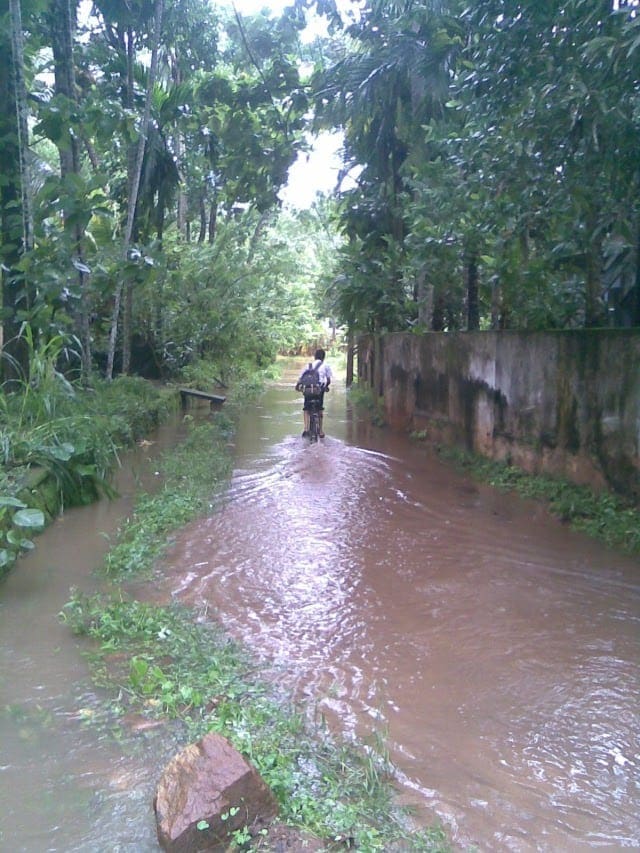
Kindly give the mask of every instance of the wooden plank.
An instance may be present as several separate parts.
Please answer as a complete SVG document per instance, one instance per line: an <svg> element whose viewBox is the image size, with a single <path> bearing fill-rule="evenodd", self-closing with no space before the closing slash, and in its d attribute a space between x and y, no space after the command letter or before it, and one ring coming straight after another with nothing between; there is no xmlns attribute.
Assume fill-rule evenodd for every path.
<svg viewBox="0 0 640 853"><path fill-rule="evenodd" d="M225 396L217 395L198 390L185 388L179 389L182 398L183 404L186 402L186 398L190 396L201 399L205 399L213 403L223 403L227 400Z"/></svg>

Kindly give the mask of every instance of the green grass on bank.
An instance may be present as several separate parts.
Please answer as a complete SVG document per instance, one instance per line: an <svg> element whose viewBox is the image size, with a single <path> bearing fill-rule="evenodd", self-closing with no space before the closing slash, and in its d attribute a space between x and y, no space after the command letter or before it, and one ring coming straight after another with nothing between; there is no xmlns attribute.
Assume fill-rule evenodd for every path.
<svg viewBox="0 0 640 853"><path fill-rule="evenodd" d="M174 721L184 742L192 742L211 730L224 735L252 762L274 793L280 805L280 820L323 839L328 850L357 849L363 851L429 851L442 853L450 849L444 831L437 827L424 830L412 829L409 812L393 805L392 767L381 743L350 745L332 736L325 725L317 724L263 681L249 657L213 624L196 624L192 612L176 607L159 607L128 600L75 595L64 609L63 618L77 634L86 634L93 640L91 658L94 682L106 691L108 707L94 717L113 726L114 718L135 714ZM249 828L236 834L237 849L252 849ZM268 836L255 839L268 851Z"/></svg>
<svg viewBox="0 0 640 853"><path fill-rule="evenodd" d="M213 509L215 500L231 471L231 459L226 446L232 434L231 420L221 413L213 423L205 423L193 427L184 442L171 453L163 456L159 463L160 472L163 478L163 487L154 494L143 493L138 498L133 512L121 528L117 542L107 555L105 566L110 575L119 576L146 573L150 571L170 543L172 533L195 518Z"/></svg>
<svg viewBox="0 0 640 853"><path fill-rule="evenodd" d="M640 554L640 510L610 492L598 494L589 488L548 476L530 474L522 469L484 458L459 449L439 447L438 451L440 456L480 480L503 490L513 490L523 497L539 500L545 503L553 514L576 530L586 533L610 546L631 554Z"/></svg>

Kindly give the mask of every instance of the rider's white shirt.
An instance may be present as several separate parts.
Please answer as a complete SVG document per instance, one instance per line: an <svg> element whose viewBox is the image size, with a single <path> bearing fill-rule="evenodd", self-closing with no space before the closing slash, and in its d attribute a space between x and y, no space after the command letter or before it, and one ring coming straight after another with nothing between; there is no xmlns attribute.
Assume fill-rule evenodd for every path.
<svg viewBox="0 0 640 853"><path fill-rule="evenodd" d="M318 373L320 380L321 385L325 386L332 381L333 377L332 372L330 366L325 363L318 360L314 360L313 366L318 369Z"/></svg>

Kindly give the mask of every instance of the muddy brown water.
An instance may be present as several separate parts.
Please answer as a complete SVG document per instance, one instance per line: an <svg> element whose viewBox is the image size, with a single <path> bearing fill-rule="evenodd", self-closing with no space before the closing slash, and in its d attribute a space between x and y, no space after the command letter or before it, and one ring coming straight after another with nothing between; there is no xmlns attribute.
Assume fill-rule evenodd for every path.
<svg viewBox="0 0 640 853"><path fill-rule="evenodd" d="M0 584L0 851L30 853L85 851L137 852L158 850L151 803L162 760L170 755L164 744L155 742L151 750L145 748L155 732L118 743L110 729L86 724L100 709L100 699L90 687L88 667L82 653L86 648L57 617L74 587L89 594L106 587L92 571L99 566L120 522L131 509L134 496L141 484L150 489L156 478L154 458L162 449L171 446L184 431L180 419L157 432L152 442L123 455L123 465L116 482L121 498L67 511L37 539L37 546Z"/></svg>
<svg viewBox="0 0 640 853"><path fill-rule="evenodd" d="M286 377L243 422L238 439L237 465L224 510L185 529L170 557L163 588L170 596L215 614L231 632L259 654L294 695L308 697L320 712L347 733L384 732L408 798L433 810L451 827L458 844L488 850L562 850L640 846L638 717L640 641L640 564L568 530L536 505L473 483L403 437L360 427L346 413L342 393L327 398L327 440L311 447L290 431L298 409Z"/></svg>
<svg viewBox="0 0 640 853"><path fill-rule="evenodd" d="M145 593L157 600L178 599L220 620L264 661L265 670L346 735L384 734L404 795L428 821L434 813L451 829L457 848L518 851L618 850L640 848L638 703L640 644L640 564L565 528L537 505L471 482L402 436L363 427L351 415L339 385L327 398L327 439L310 447L299 437L299 404L288 375L242 418L236 444L236 469L221 511L184 529L163 566L163 580ZM75 719L87 678L75 644L52 617L96 556L98 521L78 521L72 548L58 525L46 532L50 571L15 572L0 590L1 689L16 711L0 716L2 804L8 827L0 837L0 850L155 850L149 800L159 767L147 755L95 736ZM54 736L44 723L17 710L51 712Z"/></svg>

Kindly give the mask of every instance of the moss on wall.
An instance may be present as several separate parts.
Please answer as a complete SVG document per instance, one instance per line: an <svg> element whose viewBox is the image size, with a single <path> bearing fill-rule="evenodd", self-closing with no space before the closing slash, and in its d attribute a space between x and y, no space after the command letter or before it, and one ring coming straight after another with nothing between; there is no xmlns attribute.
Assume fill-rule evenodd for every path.
<svg viewBox="0 0 640 853"><path fill-rule="evenodd" d="M439 440L446 440L495 458L517 458L530 470L560 474L576 482L598 487L608 486L635 499L640 499L640 329L590 329L543 333L521 332L428 333L421 335L397 333L384 336L379 344L368 339L367 347L378 355L367 371L369 384L384 397L388 423L418 427Z"/></svg>

